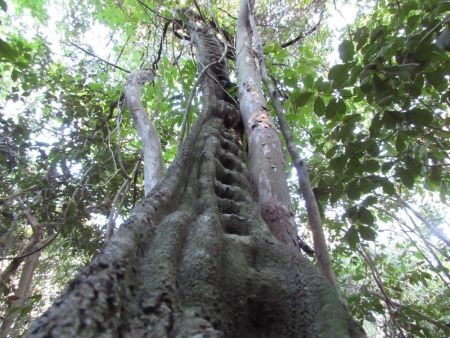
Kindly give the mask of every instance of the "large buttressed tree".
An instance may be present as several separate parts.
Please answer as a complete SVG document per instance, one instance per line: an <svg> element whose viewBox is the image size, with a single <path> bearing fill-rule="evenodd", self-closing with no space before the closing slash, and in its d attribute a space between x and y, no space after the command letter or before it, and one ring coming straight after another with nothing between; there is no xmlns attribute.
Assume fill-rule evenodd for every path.
<svg viewBox="0 0 450 338"><path fill-rule="evenodd" d="M232 86L225 61L226 49L210 25L190 10L178 11L177 21L186 31L196 49L202 90L201 113L164 178L139 204L102 251L73 281L51 308L33 324L26 335L31 337L66 336L188 337L192 336L223 337L310 337L329 336L350 337L353 324L330 284L300 252L294 227L280 143L268 110L262 99L261 85L252 56L252 47L248 19L250 3L242 1L239 22L238 37L236 56L238 65L240 110L236 98L226 90ZM243 152L243 127L248 136L248 155ZM247 170L246 157L251 166Z"/></svg>
<svg viewBox="0 0 450 338"><path fill-rule="evenodd" d="M334 9L321 0L256 1L102 0L86 1L0 0L2 23L0 30L1 111L0 116L0 248L1 336L55 337L75 336L178 337L364 337L363 324L369 336L445 336L449 331L449 240L438 211L437 196L444 201L448 180L448 33L447 2L435 0L381 1L359 5L356 22L345 34L345 39L337 48L341 61L330 68L325 46L334 21L328 16L350 1L341 1ZM307 209L302 208L296 195L295 168ZM61 295L52 294L54 282L67 285ZM303 224L311 223L311 246ZM312 169L309 181L305 156ZM325 238L332 243L329 258ZM62 42L55 42L57 31Z"/></svg>

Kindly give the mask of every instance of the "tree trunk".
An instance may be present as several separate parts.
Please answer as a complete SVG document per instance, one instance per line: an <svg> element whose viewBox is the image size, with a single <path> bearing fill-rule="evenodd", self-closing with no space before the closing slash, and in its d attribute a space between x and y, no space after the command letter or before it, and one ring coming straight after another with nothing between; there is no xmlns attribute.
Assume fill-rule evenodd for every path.
<svg viewBox="0 0 450 338"><path fill-rule="evenodd" d="M159 136L154 125L148 116L147 112L142 104L140 87L147 82L153 81L154 75L152 71L138 70L133 72L128 76L125 92L125 102L131 114L138 133L143 145L144 169L144 188L145 194L149 193L153 187L157 184L164 174L164 164Z"/></svg>
<svg viewBox="0 0 450 338"><path fill-rule="evenodd" d="M23 261L24 262L20 276L18 286L14 293L13 298L8 305L8 308L0 326L0 337L19 337L17 321L14 326L14 323L18 318L21 310L30 296L32 291L32 279L39 262L40 254L39 250L35 252L41 242L43 233L42 226L31 212L25 208L23 212L33 231L32 235L28 242L18 256L11 261L11 262L0 275L0 285L2 289L7 287L11 284L11 280Z"/></svg>
<svg viewBox="0 0 450 338"><path fill-rule="evenodd" d="M128 221L124 223L102 252L70 284L63 294L41 318L37 319L27 333L28 337L288 337L355 337L351 332L350 317L341 305L333 288L308 260L302 257L298 249L277 239L261 217L243 156L239 122L239 109L221 88L229 79L224 63L222 45L209 28L198 21L192 13L184 13L192 40L196 45L200 66L205 67L214 62L202 79L203 99L203 112L166 175L135 209Z"/></svg>
<svg viewBox="0 0 450 338"><path fill-rule="evenodd" d="M38 265L40 256L40 252L38 252L25 258L24 266L23 266L17 290L14 294L15 299L11 301L9 308L0 328L0 337L8 337L9 334L11 338L20 337L20 323L21 321L17 322L21 310L31 295L32 289L32 281L34 273Z"/></svg>
<svg viewBox="0 0 450 338"><path fill-rule="evenodd" d="M253 15L250 12L249 16L250 26L253 31L253 35L255 39L256 51L257 58L259 62L259 67L262 80L268 92L274 108L280 126L280 130L283 136L294 167L296 169L300 190L304 200L308 215L308 219L313 237L314 248L314 252L320 269L334 287L338 290L336 279L331 264L319 210L318 205L311 186L307 166L305 161L301 160L299 153L293 139L291 129L284 117L281 101L279 100L275 86L268 74L263 52L263 44L259 35Z"/></svg>
<svg viewBox="0 0 450 338"><path fill-rule="evenodd" d="M237 54L236 59L239 82L239 93L241 114L248 138L249 157L248 161L249 171L258 191L258 206L261 214L275 236L284 243L298 247L298 237L290 202L290 197L285 170L285 163L281 146L275 126L267 107L261 86L261 77L256 68L252 44L252 37L249 19L250 10L248 1L242 0L239 14L236 46Z"/></svg>

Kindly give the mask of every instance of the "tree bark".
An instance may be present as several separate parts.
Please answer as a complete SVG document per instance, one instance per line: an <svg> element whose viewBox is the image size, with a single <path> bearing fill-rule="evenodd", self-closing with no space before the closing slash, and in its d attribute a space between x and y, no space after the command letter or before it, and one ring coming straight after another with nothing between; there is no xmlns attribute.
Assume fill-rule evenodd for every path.
<svg viewBox="0 0 450 338"><path fill-rule="evenodd" d="M134 210L129 220L123 224L105 248L70 284L63 294L43 316L35 321L26 336L33 337L278 337L356 337L351 330L350 317L340 303L336 293L329 283L297 249L276 239L260 216L257 201L252 193L248 170L244 161L239 123L239 111L233 103L228 101L221 82L228 76L222 62L217 62L202 80L204 105L202 113L165 176ZM199 63L205 66L222 56L221 44L207 26L198 21L190 23L191 39L196 43Z"/></svg>
<svg viewBox="0 0 450 338"><path fill-rule="evenodd" d="M14 323L18 317L20 309L23 307L30 296L32 291L31 286L34 272L39 262L40 251L32 253L39 245L41 242L43 233L42 226L31 212L27 208L23 212L33 231L33 234L24 248L17 257L12 260L11 262L0 275L0 284L2 289L7 287L11 283L11 279L22 263L24 262L22 269L18 286L14 293L13 298L10 302L4 318L2 319L2 323L0 329L0 337L6 337L10 334L12 338L19 335ZM26 255L31 253L31 255Z"/></svg>
<svg viewBox="0 0 450 338"><path fill-rule="evenodd" d="M153 81L154 76L153 72L144 70L138 70L130 73L127 82L125 92L125 101L127 106L130 111L138 133L143 145L144 169L144 188L145 194L148 194L151 190L161 179L164 173L164 165L161 146L159 136L154 125L148 116L147 112L142 104L140 87L147 82Z"/></svg>
<svg viewBox="0 0 450 338"><path fill-rule="evenodd" d="M291 207L289 191L287 184L287 177L285 171L285 163L281 146L274 123L268 110L261 87L261 77L256 68L252 45L252 37L249 19L250 12L248 0L242 0L239 14L236 47L236 59L239 82L239 97L241 114L248 138L248 165L250 174L258 192L258 206L260 214L275 236L284 243L298 247L298 237L295 223Z"/></svg>
<svg viewBox="0 0 450 338"><path fill-rule="evenodd" d="M250 23L255 39L257 58L259 62L259 67L262 80L268 92L276 113L281 132L285 140L293 165L296 169L300 190L304 200L308 215L308 219L313 237L314 253L321 271L334 287L338 290L337 284L330 260L327 244L324 233L318 205L311 186L307 167L305 161L301 160L299 153L293 139L290 127L284 117L282 105L277 95L277 91L273 82L269 77L264 59L263 46L252 13L249 13Z"/></svg>
<svg viewBox="0 0 450 338"><path fill-rule="evenodd" d="M19 317L20 312L31 295L32 289L32 281L34 274L39 262L40 252L37 252L30 256L26 257L22 270L18 286L14 296L15 299L10 302L9 308L0 328L0 337L7 337L9 336L13 338L20 336L20 325L16 321Z"/></svg>

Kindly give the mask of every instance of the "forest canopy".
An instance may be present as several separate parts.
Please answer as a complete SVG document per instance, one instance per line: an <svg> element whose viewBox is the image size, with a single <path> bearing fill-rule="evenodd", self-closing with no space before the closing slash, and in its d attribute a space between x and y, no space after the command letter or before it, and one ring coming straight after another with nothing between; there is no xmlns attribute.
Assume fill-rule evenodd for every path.
<svg viewBox="0 0 450 338"><path fill-rule="evenodd" d="M450 71L450 1L386 0L359 2L348 0L264 0L255 2L255 21L260 34L267 71L278 96L297 151L308 164L309 175L323 224L331 261L340 291L353 317L363 326L369 337L446 337L450 333L450 234L448 196L450 157L449 75ZM47 309L72 277L104 248L110 237L144 195L144 156L142 143L124 98L128 78L134 70L151 70L155 77L142 86L142 102L159 136L165 169L171 164L203 108L196 48L178 17L182 8L189 8L213 28L224 45L231 82L236 82L236 28L240 1L48 0L0 0L0 304L1 333L15 338L29 328L31 321ZM298 234L307 247L314 247L308 219L286 143L282 138L289 187ZM269 91L264 90L278 129L279 125ZM237 89L229 85L230 96Z"/></svg>

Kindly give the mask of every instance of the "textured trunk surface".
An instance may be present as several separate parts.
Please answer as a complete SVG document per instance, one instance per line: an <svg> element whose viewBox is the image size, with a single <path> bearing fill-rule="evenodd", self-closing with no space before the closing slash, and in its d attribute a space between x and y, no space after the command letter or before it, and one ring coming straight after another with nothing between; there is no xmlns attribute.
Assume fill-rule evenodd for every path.
<svg viewBox="0 0 450 338"><path fill-rule="evenodd" d="M70 284L63 294L45 314L35 322L27 333L28 337L289 337L354 337L350 332L350 318L341 305L333 288L308 260L302 257L298 249L277 239L259 214L258 203L243 156L239 122L239 109L227 97L222 88L229 82L222 56L222 45L208 28L195 22L195 17L188 14L191 38L196 44L200 66L213 64L202 81L204 108L203 112L166 175L135 209L130 218L119 230L100 254Z"/></svg>
<svg viewBox="0 0 450 338"><path fill-rule="evenodd" d="M148 116L148 114L143 105L141 99L141 92L140 87L146 83L153 81L154 75L151 71L139 70L131 73L127 80L125 92L125 101L127 106L130 111L138 133L143 145L144 169L144 188L145 194L149 193L162 177L164 172L164 164L159 136L153 123Z"/></svg>
<svg viewBox="0 0 450 338"><path fill-rule="evenodd" d="M285 163L281 146L275 126L265 100L261 86L261 77L255 66L252 39L252 34L249 19L250 12L248 0L241 0L236 45L236 59L239 81L239 94L241 114L248 138L249 157L248 162L249 170L258 192L258 205L260 213L274 235L280 240L289 245L299 247L298 237L295 222L291 208L290 197L285 170Z"/></svg>
<svg viewBox="0 0 450 338"><path fill-rule="evenodd" d="M32 288L32 279L39 262L40 253L38 252L25 258L24 264L22 268L21 274L17 289L14 294L17 299L11 301L6 316L2 320L2 324L0 328L0 337L7 337L9 336L13 338L20 336L20 328L22 323L16 321L20 316L20 312L31 295Z"/></svg>
<svg viewBox="0 0 450 338"><path fill-rule="evenodd" d="M28 331L28 337L190 337L196 335L207 337L348 337L348 318L328 282L296 249L277 240L257 214L256 203L250 194L246 168L241 156L240 139L233 129L226 129L218 111L216 115L203 118L166 177L138 206L129 220L123 225L104 251L72 281L61 297Z"/></svg>
<svg viewBox="0 0 450 338"><path fill-rule="evenodd" d="M276 114L280 129L285 141L287 149L291 157L292 163L296 170L300 188L305 204L308 215L308 219L313 237L314 248L314 252L320 269L334 287L338 290L337 284L330 260L326 240L323 229L319 209L310 183L308 171L306 164L301 159L293 138L291 128L284 117L282 105L277 95L277 91L273 82L269 77L264 58L263 45L253 16L250 12L249 16L251 29L252 29L256 47L256 52L259 63L259 67L262 80L268 92Z"/></svg>

